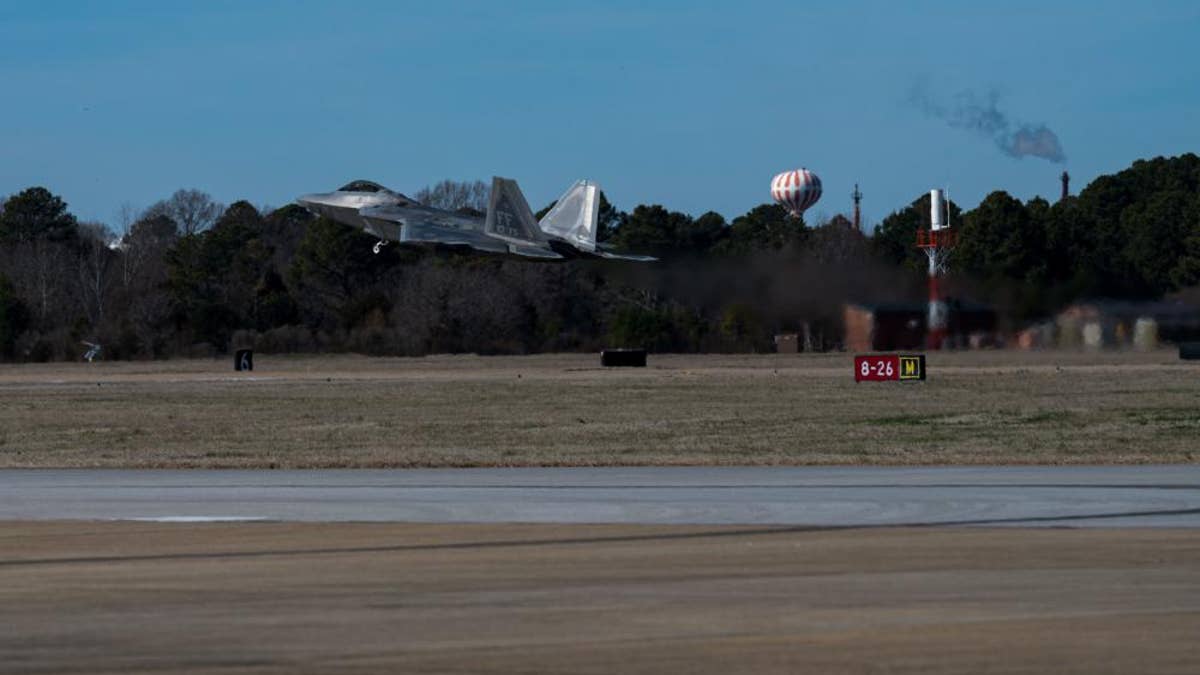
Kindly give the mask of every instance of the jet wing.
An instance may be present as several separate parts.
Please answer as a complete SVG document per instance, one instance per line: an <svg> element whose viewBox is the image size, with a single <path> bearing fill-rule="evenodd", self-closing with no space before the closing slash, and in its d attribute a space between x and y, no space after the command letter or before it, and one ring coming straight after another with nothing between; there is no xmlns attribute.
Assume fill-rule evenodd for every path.
<svg viewBox="0 0 1200 675"><path fill-rule="evenodd" d="M459 248L467 248L484 253L508 255L537 260L563 260L563 256L546 247L536 245L511 242L492 236L472 227L478 225L469 218L450 214L434 214L415 209L388 206L362 209L359 213L372 233L386 233L385 238L404 244Z"/></svg>
<svg viewBox="0 0 1200 675"><path fill-rule="evenodd" d="M657 262L658 258L651 256L632 254L621 254L600 250L596 250L590 254L606 260L619 260L635 262Z"/></svg>
<svg viewBox="0 0 1200 675"><path fill-rule="evenodd" d="M513 244L509 244L509 252L513 255L536 260L562 260L566 259L564 256L550 249L536 246L524 246Z"/></svg>
<svg viewBox="0 0 1200 675"><path fill-rule="evenodd" d="M636 262L657 262L658 258L652 256L633 254L615 253L611 244L601 242L596 244L595 250L590 254L604 259L615 260L622 260Z"/></svg>

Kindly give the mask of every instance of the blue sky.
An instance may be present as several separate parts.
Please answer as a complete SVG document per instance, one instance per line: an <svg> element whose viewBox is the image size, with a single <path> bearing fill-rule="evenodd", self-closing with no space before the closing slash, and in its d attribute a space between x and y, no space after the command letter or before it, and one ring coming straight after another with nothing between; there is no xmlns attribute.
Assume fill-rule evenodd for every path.
<svg viewBox="0 0 1200 675"><path fill-rule="evenodd" d="M1097 175L1122 169L1138 158L1200 151L1200 2L569 2L114 2L0 2L0 195L41 184L64 197L79 217L113 223L122 202L142 208L182 187L203 189L220 200L280 206L301 193L333 188L353 178L369 178L409 193L443 178L486 179L495 174L516 177L536 210L577 178L598 180L619 209L652 202L696 215L710 209L732 218L769 199L769 180L777 171L804 166L820 174L826 191L810 215L848 212L854 182L862 186L866 219L872 224L931 187L948 185L954 199L969 208L995 188L1023 198L1057 195L1057 176L1066 167L1077 190ZM990 97L1014 123L1045 124L1058 135L1067 158L1065 164L1005 155L988 139L926 114L909 99L918 84L950 105L962 91Z"/></svg>

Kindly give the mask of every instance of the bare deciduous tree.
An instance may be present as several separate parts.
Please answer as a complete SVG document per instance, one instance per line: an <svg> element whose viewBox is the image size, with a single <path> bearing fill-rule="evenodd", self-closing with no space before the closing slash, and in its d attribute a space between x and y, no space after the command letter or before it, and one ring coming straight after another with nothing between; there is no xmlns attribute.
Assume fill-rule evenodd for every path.
<svg viewBox="0 0 1200 675"><path fill-rule="evenodd" d="M131 202L125 201L120 204L115 214L115 223L118 229L118 234L123 237L128 234L131 227L141 216L141 210Z"/></svg>
<svg viewBox="0 0 1200 675"><path fill-rule="evenodd" d="M38 239L13 245L8 251L3 267L21 297L26 299L39 327L65 324L65 317L70 316L76 295L68 291L70 249L62 243Z"/></svg>
<svg viewBox="0 0 1200 675"><path fill-rule="evenodd" d="M81 239L79 253L80 260L77 268L81 301L88 316L89 321L94 330L98 330L104 322L113 278L112 270L116 254L111 247L116 238L112 231L106 226L100 223L89 222L79 224Z"/></svg>
<svg viewBox="0 0 1200 675"><path fill-rule="evenodd" d="M147 276L145 267L152 266L149 277L165 276L163 259L167 250L178 238L179 234L175 222L168 217L160 215L143 217L132 224L121 241L123 285L129 288L137 286L140 278Z"/></svg>
<svg viewBox="0 0 1200 675"><path fill-rule="evenodd" d="M142 218L163 215L172 219L177 225L181 233L186 236L201 232L211 227L224 211L224 206L213 200L209 194L195 189L179 189L170 198L157 202L146 210Z"/></svg>
<svg viewBox="0 0 1200 675"><path fill-rule="evenodd" d="M482 181L454 181L448 180L443 180L432 186L427 186L416 193L415 198L418 202L431 207L454 211L462 209L469 209L483 213L487 208L490 195L490 187Z"/></svg>

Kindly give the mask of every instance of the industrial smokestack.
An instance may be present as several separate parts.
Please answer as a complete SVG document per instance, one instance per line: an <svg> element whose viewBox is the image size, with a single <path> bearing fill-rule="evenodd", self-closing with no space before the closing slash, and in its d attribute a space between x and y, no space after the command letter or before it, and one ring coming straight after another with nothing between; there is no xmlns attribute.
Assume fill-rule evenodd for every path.
<svg viewBox="0 0 1200 675"><path fill-rule="evenodd" d="M1065 170L1061 175L1061 196L1060 201L1066 200L1069 195L1069 180L1070 178L1068 173Z"/></svg>

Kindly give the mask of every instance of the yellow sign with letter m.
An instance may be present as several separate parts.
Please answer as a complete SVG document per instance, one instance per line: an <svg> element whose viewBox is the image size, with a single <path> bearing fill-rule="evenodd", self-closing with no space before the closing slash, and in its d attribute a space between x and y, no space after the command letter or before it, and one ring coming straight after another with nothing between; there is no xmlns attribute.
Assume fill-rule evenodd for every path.
<svg viewBox="0 0 1200 675"><path fill-rule="evenodd" d="M904 380L924 380L924 365L922 356L900 356L899 361L900 368L899 379Z"/></svg>

